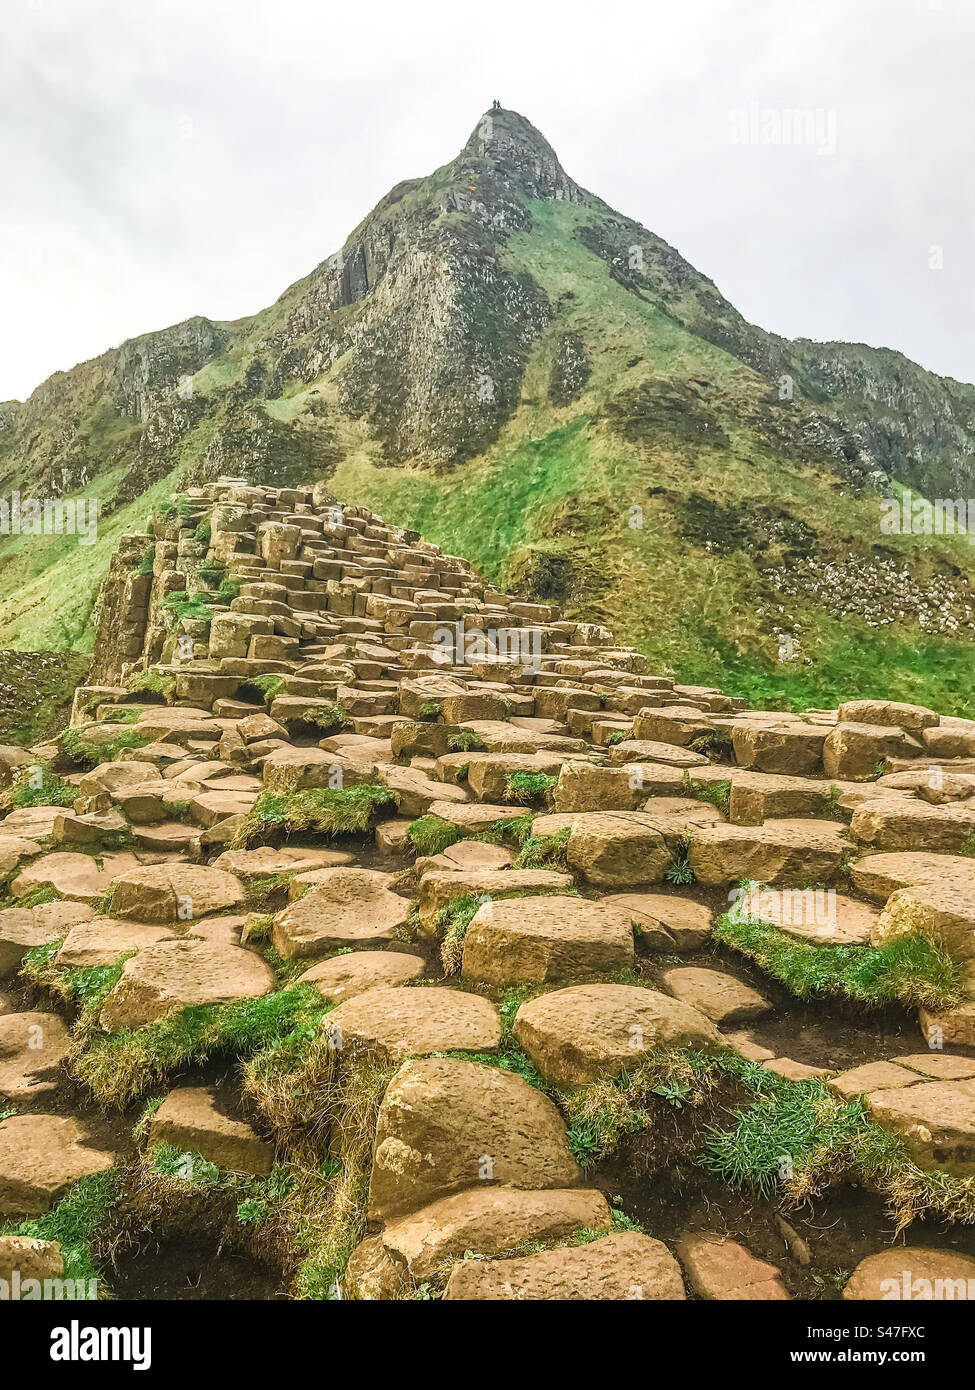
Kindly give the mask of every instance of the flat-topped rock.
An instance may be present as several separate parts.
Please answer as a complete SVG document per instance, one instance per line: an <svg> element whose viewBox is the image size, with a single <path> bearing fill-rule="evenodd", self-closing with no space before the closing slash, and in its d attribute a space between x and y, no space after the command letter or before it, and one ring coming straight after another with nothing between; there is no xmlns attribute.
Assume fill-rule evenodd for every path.
<svg viewBox="0 0 975 1390"><path fill-rule="evenodd" d="M910 757L923 753L923 746L916 737L897 727L853 722L843 722L836 725L828 734L823 745L823 765L827 776L854 782L872 780L882 772L888 759Z"/></svg>
<svg viewBox="0 0 975 1390"><path fill-rule="evenodd" d="M925 707L892 701L862 699L844 702L838 708L838 718L840 722L892 727L914 732L939 725L940 717L936 712Z"/></svg>
<svg viewBox="0 0 975 1390"><path fill-rule="evenodd" d="M33 1097L58 1089L57 1070L71 1049L71 1036L59 1016L49 1012L29 1011L0 1015L0 1097L9 1101L30 1101Z"/></svg>
<svg viewBox="0 0 975 1390"><path fill-rule="evenodd" d="M461 840L436 855L419 857L415 862L415 871L419 877L432 871L467 872L491 872L506 868L512 863L514 856L506 847L472 840L468 841Z"/></svg>
<svg viewBox="0 0 975 1390"><path fill-rule="evenodd" d="M568 1147L564 1122L553 1102L521 1078L503 1070L453 1058L406 1060L387 1089L379 1112L369 1196L369 1219L387 1222L463 1189L485 1190L495 1186L523 1189L575 1187L581 1175Z"/></svg>
<svg viewBox="0 0 975 1390"><path fill-rule="evenodd" d="M975 957L975 888L950 885L932 886L925 885L900 889L891 894L877 920L872 935L873 944L880 945L902 936L920 935L939 944L957 961L966 961Z"/></svg>
<svg viewBox="0 0 975 1390"><path fill-rule="evenodd" d="M823 889L767 889L758 884L753 884L740 891L730 912L734 920L767 923L794 937L812 944L835 945L863 945L869 943L880 915L876 908L844 895Z"/></svg>
<svg viewBox="0 0 975 1390"><path fill-rule="evenodd" d="M704 945L711 932L713 915L707 906L680 896L661 893L623 893L606 896L599 900L603 905L620 909L628 915L635 930L637 946L645 949L682 952L695 950Z"/></svg>
<svg viewBox="0 0 975 1390"><path fill-rule="evenodd" d="M899 1135L920 1168L944 1170L956 1176L969 1176L975 1173L975 1081L920 1081L916 1084L876 1090L866 1094L865 1103L873 1118Z"/></svg>
<svg viewBox="0 0 975 1390"><path fill-rule="evenodd" d="M0 824L0 881L5 881L21 863L42 853L42 847L36 841L19 836L4 834L2 822Z"/></svg>
<svg viewBox="0 0 975 1390"><path fill-rule="evenodd" d="M25 954L34 947L47 944L67 935L73 926L95 916L95 909L87 904L71 902L54 902L30 908L13 908L0 911L0 980L9 978L19 970Z"/></svg>
<svg viewBox="0 0 975 1390"><path fill-rule="evenodd" d="M113 1166L113 1155L95 1146L88 1133L75 1118L41 1114L14 1115L0 1122L0 1215L8 1217L26 1217L44 1214L78 1179Z"/></svg>
<svg viewBox="0 0 975 1390"><path fill-rule="evenodd" d="M458 1262L452 1272L443 1297L448 1301L565 1301L678 1300L686 1298L679 1265L663 1243L643 1234L629 1232L601 1237L580 1247L556 1249L518 1259Z"/></svg>
<svg viewBox="0 0 975 1390"><path fill-rule="evenodd" d="M268 877L291 874L297 874L354 863L354 856L347 851L330 849L274 848L264 846L249 850L226 850L214 860L211 867L232 874L246 884Z"/></svg>
<svg viewBox="0 0 975 1390"><path fill-rule="evenodd" d="M528 1191L499 1187L468 1190L445 1198L386 1225L382 1236L383 1244L393 1259L405 1266L414 1281L428 1281L447 1259L461 1259L469 1250L484 1256L496 1256L527 1240L550 1242L570 1235L577 1230L610 1230L613 1220L603 1193L584 1189L555 1189Z"/></svg>
<svg viewBox="0 0 975 1390"><path fill-rule="evenodd" d="M722 1048L722 1041L714 1025L693 1007L654 990L620 984L596 983L548 992L520 1006L512 1032L549 1082L561 1086L583 1085L603 1077L614 1077L638 1064L643 1055L665 1047L711 1050Z"/></svg>
<svg viewBox="0 0 975 1390"><path fill-rule="evenodd" d="M110 1032L144 1027L171 1012L193 1005L217 1005L237 999L259 997L274 989L276 981L273 971L259 955L247 949L200 940L174 940L147 947L126 962L119 980L106 998L100 1016L101 1026Z"/></svg>
<svg viewBox="0 0 975 1390"><path fill-rule="evenodd" d="M733 728L731 737L736 761L740 767L761 772L793 776L812 775L822 772L823 747L827 730L799 722L773 722L765 724L747 724Z"/></svg>
<svg viewBox="0 0 975 1390"><path fill-rule="evenodd" d="M0 1279L6 1280L9 1284L15 1272L20 1276L21 1288L28 1279L39 1280L61 1278L64 1272L64 1263L60 1244L55 1241L41 1240L23 1236L0 1236Z"/></svg>
<svg viewBox="0 0 975 1390"><path fill-rule="evenodd" d="M568 982L602 974L615 974L634 963L633 929L626 911L571 896L558 895L541 897L522 897L484 903L470 921L464 942L462 974L465 979L498 986L526 982Z"/></svg>
<svg viewBox="0 0 975 1390"><path fill-rule="evenodd" d="M393 876L372 870L339 867L315 872L318 881L313 890L276 915L272 935L273 947L286 959L320 956L345 947L360 948L379 947L396 942L404 931L410 904L408 900L391 891Z"/></svg>
<svg viewBox="0 0 975 1390"><path fill-rule="evenodd" d="M131 870L115 877L110 908L115 915L149 923L166 924L191 921L223 910L242 906L246 900L246 894L239 880L231 874L212 867L163 863Z"/></svg>
<svg viewBox="0 0 975 1390"><path fill-rule="evenodd" d="M785 819L770 821L759 827L719 824L704 826L693 833L688 850L688 861L696 879L704 885L723 886L747 880L768 884L804 886L829 881L854 849L843 833L843 827L829 821Z"/></svg>
<svg viewBox="0 0 975 1390"><path fill-rule="evenodd" d="M380 988L399 986L421 977L424 972L424 963L421 957L391 950L381 951L367 951L363 950L344 953L318 963L299 977L298 983L305 982L315 985L327 1003L338 1003Z"/></svg>
<svg viewBox="0 0 975 1390"><path fill-rule="evenodd" d="M499 870L469 871L437 870L425 872L420 880L417 901L420 920L425 927L431 927L439 911L455 898L466 896L494 898L514 893L529 894L560 893L573 886L571 875L551 870L516 870L507 868Z"/></svg>
<svg viewBox="0 0 975 1390"><path fill-rule="evenodd" d="M848 1099L856 1095L864 1095L873 1091L899 1088L917 1083L922 1079L916 1072L892 1062L881 1061L865 1064L842 1073L826 1083L834 1093Z"/></svg>
<svg viewBox="0 0 975 1390"><path fill-rule="evenodd" d="M975 834L975 805L967 802L953 802L943 805L932 805L919 800L892 797L869 800L855 810L851 819L850 834L859 843L877 850L894 851L926 851L955 856Z"/></svg>
<svg viewBox="0 0 975 1390"><path fill-rule="evenodd" d="M566 849L566 859L569 866L581 873L587 882L608 887L632 887L662 881L672 856L655 817L638 812L608 812L580 815L574 819Z"/></svg>
<svg viewBox="0 0 975 1390"><path fill-rule="evenodd" d="M697 967L678 967L666 971L663 976L664 985L674 996L719 1026L745 1022L762 1017L773 1008L766 998L734 977L721 971Z"/></svg>
<svg viewBox="0 0 975 1390"><path fill-rule="evenodd" d="M103 896L118 876L138 869L138 860L128 852L106 853L99 861L87 854L68 852L54 852L44 856L23 869L11 883L10 890L13 898L22 898L40 889L50 888L65 900L93 904Z"/></svg>
<svg viewBox="0 0 975 1390"><path fill-rule="evenodd" d="M483 997L451 989L433 987L412 989L397 987L378 987L347 1000L328 1015L329 1033L345 1053L361 1049L379 1054L386 1061L399 1061L406 1057L438 1052L460 1051L483 1052L493 1051L500 1043L500 1023L496 1007Z"/></svg>
<svg viewBox="0 0 975 1390"><path fill-rule="evenodd" d="M136 952L163 941L177 938L173 927L134 922L103 916L97 916L72 927L54 958L54 964L60 968L85 968L112 964L125 954Z"/></svg>
<svg viewBox="0 0 975 1390"><path fill-rule="evenodd" d="M935 854L928 852L900 852L890 853L864 854L851 865L851 881L854 888L872 901L884 903L891 894L901 888L918 886L944 888L968 895L975 890L975 857Z"/></svg>
<svg viewBox="0 0 975 1390"><path fill-rule="evenodd" d="M274 1147L263 1140L250 1124L225 1112L215 1091L209 1088L183 1086L171 1092L150 1120L149 1145L171 1145L186 1152L199 1154L222 1169L262 1176L270 1174L274 1159Z"/></svg>
<svg viewBox="0 0 975 1390"><path fill-rule="evenodd" d="M843 1291L844 1301L921 1301L970 1300L975 1289L975 1258L952 1250L927 1247L897 1246L866 1257L857 1265Z"/></svg>
<svg viewBox="0 0 975 1390"><path fill-rule="evenodd" d="M676 1246L677 1254L691 1289L701 1298L724 1301L783 1301L789 1298L778 1268L757 1258L742 1245L719 1235L710 1233L690 1233L681 1237Z"/></svg>

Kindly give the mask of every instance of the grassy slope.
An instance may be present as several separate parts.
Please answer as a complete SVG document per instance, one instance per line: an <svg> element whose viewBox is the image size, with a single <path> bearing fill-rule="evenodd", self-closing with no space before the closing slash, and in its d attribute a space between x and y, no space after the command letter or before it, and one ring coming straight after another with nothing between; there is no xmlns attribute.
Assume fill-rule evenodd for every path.
<svg viewBox="0 0 975 1390"><path fill-rule="evenodd" d="M534 228L508 243L512 263L531 272L561 308L556 322L540 340L528 367L521 408L487 455L452 471L447 480L420 470L377 468L364 449L351 452L333 476L338 497L372 506L390 522L413 526L429 539L467 557L495 582L508 583L532 546L572 556L591 582L566 605L573 613L602 617L655 663L689 682L718 684L757 703L799 707L832 703L841 697L881 695L929 702L945 712L975 714L975 664L971 646L925 636L914 626L875 630L854 616L838 621L811 604L793 599L788 609L803 631L803 661L781 663L755 608L764 586L749 552L714 553L690 544L681 534L674 500L699 492L724 507L768 505L783 508L816 532L823 547L837 554L868 549L879 540L879 501L852 496L835 475L781 459L759 434L740 427L736 405L751 405L768 386L735 359L695 337L611 279L605 266L573 236L573 226L592 219L591 211L564 203L533 204ZM723 402L731 449L684 442L667 429L636 447L611 432L602 414L607 397L647 379L647 363L656 378L706 376ZM569 329L585 338L594 369L582 397L561 411L548 404L546 390L556 338ZM889 537L889 546L917 558L918 547L971 573L971 551L962 539ZM643 529L631 529L628 520L632 505L643 507ZM648 497L650 488L665 488L667 496Z"/></svg>

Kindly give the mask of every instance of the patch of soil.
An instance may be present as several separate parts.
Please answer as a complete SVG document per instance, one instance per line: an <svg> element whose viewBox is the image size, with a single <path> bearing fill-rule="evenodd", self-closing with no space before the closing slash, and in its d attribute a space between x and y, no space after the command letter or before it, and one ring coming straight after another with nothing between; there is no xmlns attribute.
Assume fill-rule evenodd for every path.
<svg viewBox="0 0 975 1390"><path fill-rule="evenodd" d="M277 1274L246 1255L213 1248L212 1244L181 1239L164 1239L145 1244L120 1256L109 1281L115 1298L151 1301L201 1301L205 1300L264 1301L287 1297Z"/></svg>

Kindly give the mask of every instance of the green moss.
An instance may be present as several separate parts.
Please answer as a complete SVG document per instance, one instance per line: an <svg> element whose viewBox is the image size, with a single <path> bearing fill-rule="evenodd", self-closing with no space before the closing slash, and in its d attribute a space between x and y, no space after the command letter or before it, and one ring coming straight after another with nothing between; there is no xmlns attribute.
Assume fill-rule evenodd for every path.
<svg viewBox="0 0 975 1390"><path fill-rule="evenodd" d="M713 928L714 939L748 956L799 998L832 997L844 998L877 1008L892 1003L938 1010L949 1008L960 999L960 969L945 952L920 936L900 936L878 947L863 945L813 945L797 940L768 923L736 920L732 912L719 917Z"/></svg>
<svg viewBox="0 0 975 1390"><path fill-rule="evenodd" d="M547 792L556 785L558 777L548 774L517 771L510 774L506 780L506 799L519 801L525 804L537 803L545 798Z"/></svg>
<svg viewBox="0 0 975 1390"><path fill-rule="evenodd" d="M14 1224L0 1225L0 1235L16 1235L36 1240L55 1241L60 1245L64 1268L62 1278L85 1282L101 1278L100 1271L92 1252L92 1240L98 1228L105 1223L119 1198L120 1182L117 1169L112 1168L81 1178L46 1215Z"/></svg>
<svg viewBox="0 0 975 1390"><path fill-rule="evenodd" d="M14 808L20 808L36 806L48 806L71 807L79 795L77 787L63 780L44 765L41 770L40 785L35 787L31 786L29 777L18 776L12 789L9 794L10 805Z"/></svg>
<svg viewBox="0 0 975 1390"><path fill-rule="evenodd" d="M689 781L692 795L696 800L713 805L726 814L730 804L732 784L730 780L722 780L710 783L703 783L691 777Z"/></svg>
<svg viewBox="0 0 975 1390"><path fill-rule="evenodd" d="M246 847L252 844L265 843L275 835L288 835L306 832L330 837L341 834L362 834L371 829L381 808L395 803L394 794L387 788L376 784L344 789L316 788L281 794L264 792L244 819L233 841L234 847Z"/></svg>
<svg viewBox="0 0 975 1390"><path fill-rule="evenodd" d="M461 729L455 733L448 736L447 744L449 751L484 751L485 745L480 737L473 730Z"/></svg>
<svg viewBox="0 0 975 1390"><path fill-rule="evenodd" d="M110 741L96 743L86 739L83 732L69 727L61 736L61 747L65 754L76 764L86 768L93 768L103 763L113 761L125 750L145 747L151 741L148 737L131 730L123 731Z"/></svg>
<svg viewBox="0 0 975 1390"><path fill-rule="evenodd" d="M327 1009L317 988L299 984L270 995L219 1005L191 1006L144 1028L92 1036L72 1064L75 1073L101 1104L122 1107L163 1082L178 1069L218 1056L242 1058L286 1041L295 1047L313 1037Z"/></svg>
<svg viewBox="0 0 975 1390"><path fill-rule="evenodd" d="M568 826L548 836L529 836L523 843L521 849L512 866L517 869L539 869L544 868L563 869L567 868L567 848L572 828Z"/></svg>
<svg viewBox="0 0 975 1390"><path fill-rule="evenodd" d="M431 856L439 854L451 845L464 838L458 828L438 816L426 815L412 821L407 830L407 837L419 856Z"/></svg>

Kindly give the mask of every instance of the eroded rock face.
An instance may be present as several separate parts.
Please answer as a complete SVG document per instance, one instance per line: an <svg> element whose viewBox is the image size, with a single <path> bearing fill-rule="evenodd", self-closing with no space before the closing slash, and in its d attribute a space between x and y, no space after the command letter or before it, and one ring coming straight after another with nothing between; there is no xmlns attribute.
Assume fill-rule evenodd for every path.
<svg viewBox="0 0 975 1390"><path fill-rule="evenodd" d="M627 914L619 909L573 897L553 895L486 902L480 907L468 927L464 943L462 973L465 980L502 986L522 982L563 982L618 972L632 965L634 958L633 931Z"/></svg>
<svg viewBox="0 0 975 1390"><path fill-rule="evenodd" d="M604 1194L593 1190L552 1189L535 1191L495 1187L463 1191L430 1204L419 1211L386 1224L381 1241L393 1259L405 1265L414 1281L430 1279L448 1258L460 1259L468 1250L487 1256L496 1256L526 1240L554 1241L580 1230L609 1230L613 1221Z"/></svg>
<svg viewBox="0 0 975 1390"><path fill-rule="evenodd" d="M433 1052L465 1051L478 1052L495 1050L500 1040L500 1024L496 1008L486 999L452 990L434 988L410 989L378 986L343 1003L328 1016L330 1036L341 1039L342 1049L372 1051L389 1062Z"/></svg>
<svg viewBox="0 0 975 1390"><path fill-rule="evenodd" d="M299 976L299 981L314 984L327 1003L338 1003L378 988L403 985L422 976L424 971L423 958L394 951L363 951L346 953L321 962Z"/></svg>
<svg viewBox="0 0 975 1390"><path fill-rule="evenodd" d="M191 1153L198 1153L222 1169L262 1176L270 1173L274 1158L274 1147L262 1140L250 1124L226 1113L213 1090L202 1087L180 1087L169 1094L151 1119L150 1144L171 1145Z"/></svg>
<svg viewBox="0 0 975 1390"><path fill-rule="evenodd" d="M356 868L336 868L317 873L317 884L312 891L276 916L272 940L275 947L284 958L313 958L338 949L395 945L405 927L409 904L408 900L391 891L392 875Z"/></svg>

